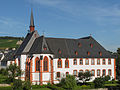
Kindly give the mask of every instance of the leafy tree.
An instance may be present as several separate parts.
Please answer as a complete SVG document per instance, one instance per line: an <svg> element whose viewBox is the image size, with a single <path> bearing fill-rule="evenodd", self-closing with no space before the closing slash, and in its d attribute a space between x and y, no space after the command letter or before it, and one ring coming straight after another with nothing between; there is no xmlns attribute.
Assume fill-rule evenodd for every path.
<svg viewBox="0 0 120 90"><path fill-rule="evenodd" d="M117 78L119 81L120 83L120 62L119 64L120 60L120 48L118 48L117 51L117 53L116 57L117 55L116 60L116 66Z"/></svg>
<svg viewBox="0 0 120 90"><path fill-rule="evenodd" d="M87 80L88 81L91 79L92 75L90 72L79 72L78 76L79 80L82 80L83 84L85 84Z"/></svg>
<svg viewBox="0 0 120 90"><path fill-rule="evenodd" d="M72 90L76 87L77 83L76 82L75 76L71 75L67 75L66 78L62 78L60 82L61 87L66 88L64 89Z"/></svg>
<svg viewBox="0 0 120 90"><path fill-rule="evenodd" d="M7 69L8 73L8 77L12 80L10 81L13 82L15 78L16 77L21 76L22 73L19 67L15 64L10 64L10 65Z"/></svg>

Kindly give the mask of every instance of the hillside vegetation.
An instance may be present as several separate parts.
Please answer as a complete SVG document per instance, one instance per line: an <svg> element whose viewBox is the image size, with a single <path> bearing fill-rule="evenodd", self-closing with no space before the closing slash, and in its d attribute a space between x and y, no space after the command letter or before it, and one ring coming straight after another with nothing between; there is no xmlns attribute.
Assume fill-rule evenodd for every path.
<svg viewBox="0 0 120 90"><path fill-rule="evenodd" d="M16 41L23 40L23 37L9 37L5 36L7 37L0 37L0 49L4 49L9 48L9 49L12 48L16 48L20 45L15 44L18 42Z"/></svg>

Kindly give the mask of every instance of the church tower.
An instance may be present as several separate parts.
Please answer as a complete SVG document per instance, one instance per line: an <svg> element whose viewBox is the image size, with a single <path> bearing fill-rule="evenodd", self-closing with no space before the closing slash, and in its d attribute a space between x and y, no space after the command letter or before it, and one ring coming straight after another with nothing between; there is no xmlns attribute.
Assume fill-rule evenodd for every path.
<svg viewBox="0 0 120 90"><path fill-rule="evenodd" d="M29 29L30 27L30 32L33 32L35 28L34 23L33 13L33 9L31 9L31 13L30 24Z"/></svg>

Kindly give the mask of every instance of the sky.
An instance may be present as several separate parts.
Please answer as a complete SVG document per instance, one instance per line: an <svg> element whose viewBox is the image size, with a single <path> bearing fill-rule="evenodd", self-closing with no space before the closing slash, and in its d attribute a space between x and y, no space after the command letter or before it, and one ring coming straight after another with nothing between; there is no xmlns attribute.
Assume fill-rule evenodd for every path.
<svg viewBox="0 0 120 90"><path fill-rule="evenodd" d="M120 0L1 0L0 5L0 36L8 36L21 37L25 37L28 32L29 28L30 20L31 8L33 8L33 9L35 28L38 32L41 35L45 34L45 37L66 38L75 38L75 39L89 36L90 35L102 45L106 49L115 53L118 47L119 49L120 45Z"/></svg>

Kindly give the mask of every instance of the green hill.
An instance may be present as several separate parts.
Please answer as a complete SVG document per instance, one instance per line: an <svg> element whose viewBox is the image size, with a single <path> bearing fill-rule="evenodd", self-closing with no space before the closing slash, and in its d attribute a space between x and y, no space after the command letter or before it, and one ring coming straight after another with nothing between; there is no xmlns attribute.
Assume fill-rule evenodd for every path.
<svg viewBox="0 0 120 90"><path fill-rule="evenodd" d="M18 42L16 41L23 40L23 37L9 37L5 36L7 37L0 37L0 49L12 48L16 48L20 45L15 44Z"/></svg>

